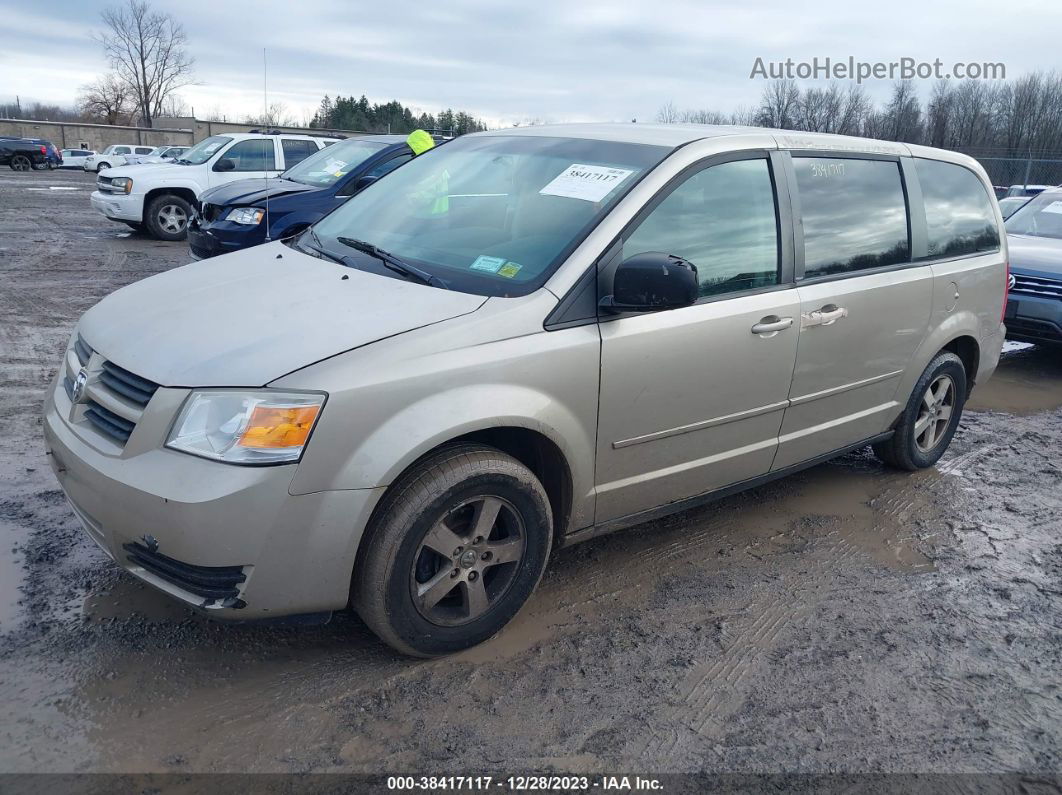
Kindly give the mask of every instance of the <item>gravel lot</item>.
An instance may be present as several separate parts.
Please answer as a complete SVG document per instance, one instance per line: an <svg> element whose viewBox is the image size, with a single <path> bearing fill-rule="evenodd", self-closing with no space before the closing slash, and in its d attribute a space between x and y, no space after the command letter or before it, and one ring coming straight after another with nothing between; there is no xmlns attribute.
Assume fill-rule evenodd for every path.
<svg viewBox="0 0 1062 795"><path fill-rule="evenodd" d="M93 176L79 172L16 172L0 171L0 415L7 430L0 468L0 771L141 772L255 771L446 772L789 771L1062 772L1062 352L1010 345L995 380L979 388L951 449L936 469L911 475L886 470L867 453L858 453L721 503L557 553L537 594L513 626L485 645L449 659L417 662L395 656L349 614L317 627L216 624L196 616L117 570L80 531L45 461L40 434L41 398L77 316L101 297L125 284L186 262L186 245L155 242L100 217L88 205Z"/></svg>

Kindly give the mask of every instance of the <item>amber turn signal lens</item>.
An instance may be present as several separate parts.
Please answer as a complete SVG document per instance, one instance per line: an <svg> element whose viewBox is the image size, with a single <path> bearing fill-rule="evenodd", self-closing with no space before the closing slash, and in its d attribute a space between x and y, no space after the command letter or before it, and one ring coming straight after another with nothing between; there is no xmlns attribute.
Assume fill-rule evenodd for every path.
<svg viewBox="0 0 1062 795"><path fill-rule="evenodd" d="M246 429L240 438L239 445L250 448L277 448L298 447L305 444L318 412L319 406L301 406L284 408L263 406L254 407Z"/></svg>

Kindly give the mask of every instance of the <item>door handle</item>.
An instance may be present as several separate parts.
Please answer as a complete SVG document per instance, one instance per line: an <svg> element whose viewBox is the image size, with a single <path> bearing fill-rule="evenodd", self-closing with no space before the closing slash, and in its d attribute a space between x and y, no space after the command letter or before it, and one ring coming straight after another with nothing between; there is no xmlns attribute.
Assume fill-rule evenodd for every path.
<svg viewBox="0 0 1062 795"><path fill-rule="evenodd" d="M793 317L788 317L782 318L772 315L762 319L759 323L755 324L751 329L751 333L767 337L773 336L779 332L793 326Z"/></svg>
<svg viewBox="0 0 1062 795"><path fill-rule="evenodd" d="M830 325L843 318L848 317L848 310L843 307L838 307L832 304L828 304L820 309L813 312L802 314L802 327L823 326Z"/></svg>

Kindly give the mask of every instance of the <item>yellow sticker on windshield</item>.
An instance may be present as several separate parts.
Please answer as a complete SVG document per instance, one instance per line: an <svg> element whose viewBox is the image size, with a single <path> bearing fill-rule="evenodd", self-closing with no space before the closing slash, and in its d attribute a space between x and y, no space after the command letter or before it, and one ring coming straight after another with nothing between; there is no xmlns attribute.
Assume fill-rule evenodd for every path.
<svg viewBox="0 0 1062 795"><path fill-rule="evenodd" d="M498 269L497 274L504 277L509 278L515 277L522 267L521 265L511 261L505 263L502 267Z"/></svg>

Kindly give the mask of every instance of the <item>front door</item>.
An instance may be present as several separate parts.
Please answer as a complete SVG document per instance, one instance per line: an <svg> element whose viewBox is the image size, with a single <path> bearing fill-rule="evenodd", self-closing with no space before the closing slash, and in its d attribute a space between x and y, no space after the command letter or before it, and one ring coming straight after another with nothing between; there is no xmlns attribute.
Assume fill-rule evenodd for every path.
<svg viewBox="0 0 1062 795"><path fill-rule="evenodd" d="M696 495L768 472L775 454L796 355L800 306L796 289L783 278L778 215L770 163L765 155L708 164L670 185L652 209L624 235L620 260L650 250L679 255L697 266L701 297L698 304L675 310L601 320L602 347L597 469L597 519L600 523Z"/></svg>
<svg viewBox="0 0 1062 795"><path fill-rule="evenodd" d="M257 178L275 177L280 174L276 149L277 141L271 137L244 139L233 144L215 160L210 175L210 186L215 186L238 180ZM217 171L217 164L226 159L232 161L235 167L230 170Z"/></svg>

